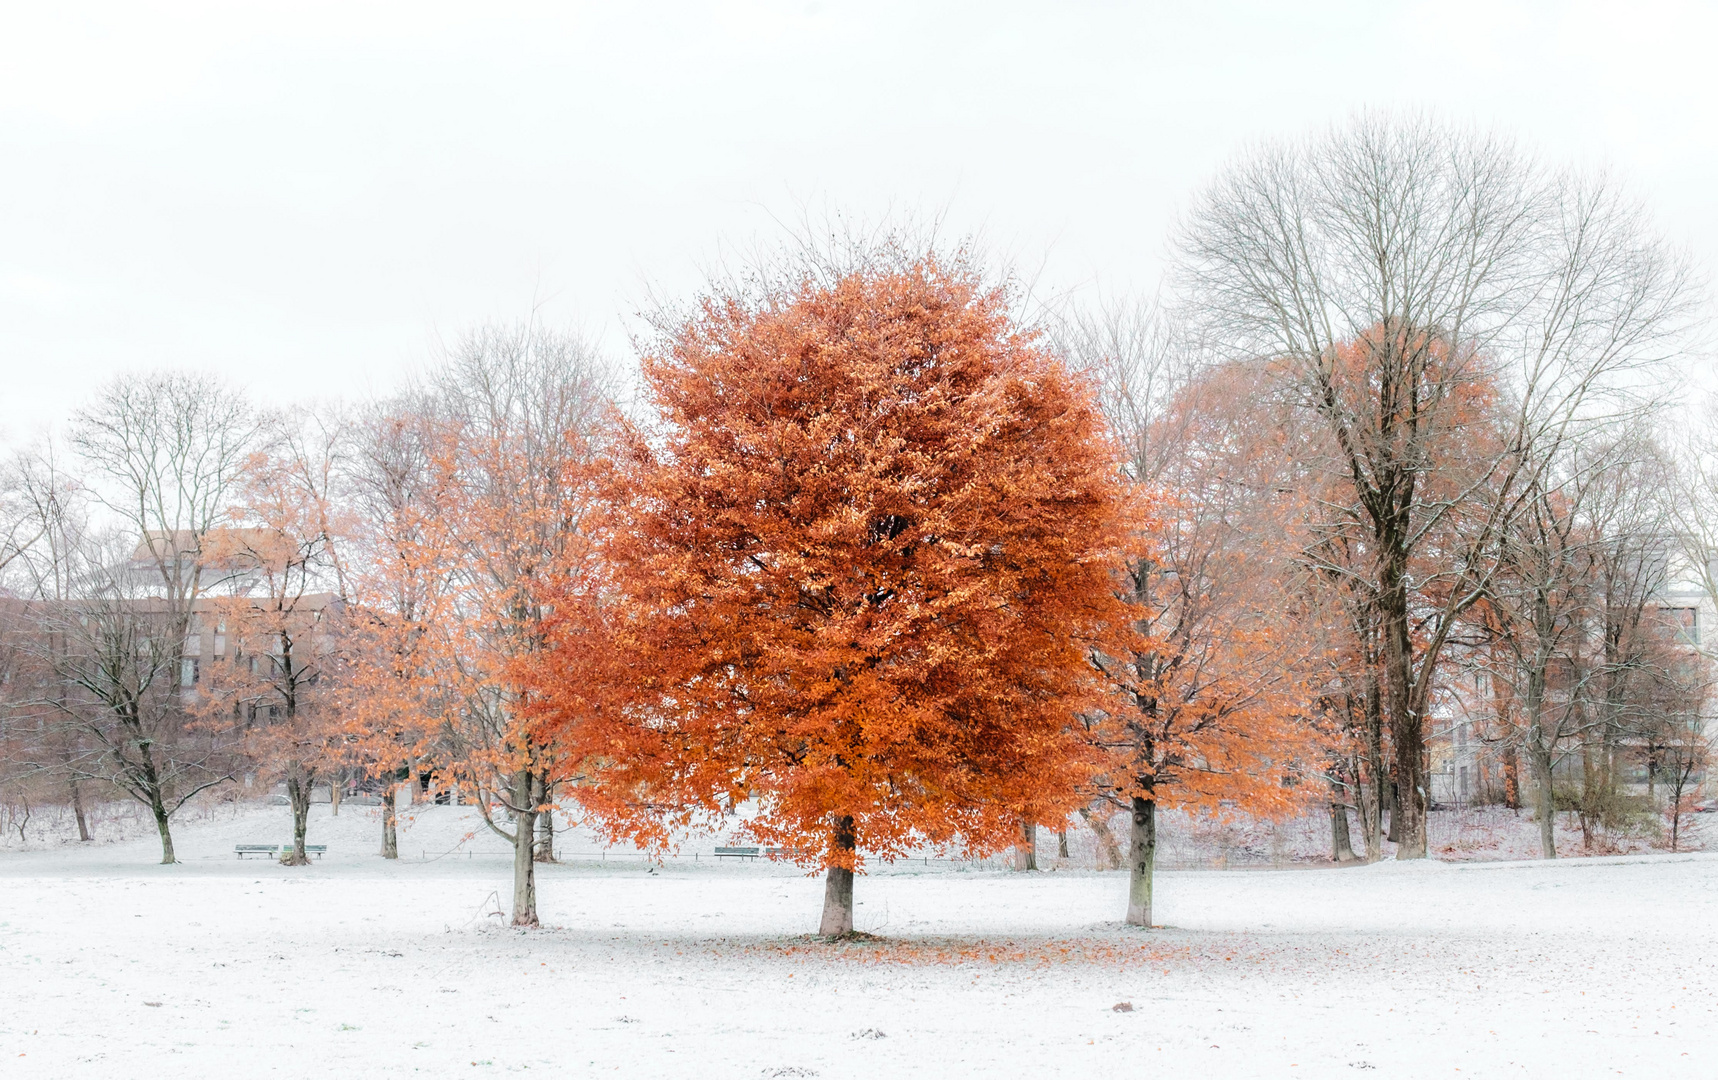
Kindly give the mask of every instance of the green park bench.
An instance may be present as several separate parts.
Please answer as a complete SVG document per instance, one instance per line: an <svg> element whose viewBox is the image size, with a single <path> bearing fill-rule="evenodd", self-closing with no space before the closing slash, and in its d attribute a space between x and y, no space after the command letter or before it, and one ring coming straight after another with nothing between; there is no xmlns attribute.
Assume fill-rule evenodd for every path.
<svg viewBox="0 0 1718 1080"><path fill-rule="evenodd" d="M292 844L281 845L263 844L237 844L234 848L236 857L242 860L249 855L255 854L260 855L273 856L286 853L292 849ZM306 854L320 858L327 850L326 845L305 845Z"/></svg>

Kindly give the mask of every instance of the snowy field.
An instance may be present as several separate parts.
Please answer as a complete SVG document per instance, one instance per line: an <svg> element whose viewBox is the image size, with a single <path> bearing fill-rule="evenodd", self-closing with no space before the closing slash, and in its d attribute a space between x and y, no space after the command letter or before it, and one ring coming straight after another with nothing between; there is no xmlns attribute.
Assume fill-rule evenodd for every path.
<svg viewBox="0 0 1718 1080"><path fill-rule="evenodd" d="M188 822L178 835L181 865L161 868L152 839L0 854L0 1076L194 1078L545 1075L704 1078L938 1076L1101 1077L1593 1076L1714 1077L1718 1066L1718 855L1652 855L1555 863L1385 864L1369 868L1174 872L1158 877L1158 931L1122 929L1123 875L1072 870L1028 875L942 864L884 868L857 882L859 926L881 940L830 947L813 940L822 882L774 865L575 860L541 870L543 931L511 932L494 913L509 897L509 867L498 840L471 833L469 810L425 807L402 834L400 863L377 859L375 810L348 806L334 821L318 806L311 839L331 847L323 863L300 869L232 858L233 843L285 838L285 808L260 808ZM562 851L595 850L587 838L570 836Z"/></svg>

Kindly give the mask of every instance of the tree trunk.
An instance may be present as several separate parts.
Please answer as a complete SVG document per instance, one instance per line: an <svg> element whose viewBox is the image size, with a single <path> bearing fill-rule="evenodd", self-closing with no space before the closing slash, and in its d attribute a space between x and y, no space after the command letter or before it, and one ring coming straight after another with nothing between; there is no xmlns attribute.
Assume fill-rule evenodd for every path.
<svg viewBox="0 0 1718 1080"><path fill-rule="evenodd" d="M1329 806L1332 835L1332 858L1334 862L1343 863L1355 861L1356 857L1352 848L1347 809L1342 800L1341 786L1332 780L1332 792L1334 797Z"/></svg>
<svg viewBox="0 0 1718 1080"><path fill-rule="evenodd" d="M168 865L176 863L173 841L170 832L169 815L158 793L152 792L151 810L157 826L162 848L161 864Z"/></svg>
<svg viewBox="0 0 1718 1080"><path fill-rule="evenodd" d="M1418 859L1428 857L1427 812L1429 808L1423 742L1420 720L1416 714L1406 724L1412 729L1408 738L1398 745L1398 774L1402 780L1396 792L1395 812L1392 816L1392 826L1397 835L1396 859Z"/></svg>
<svg viewBox="0 0 1718 1080"><path fill-rule="evenodd" d="M1399 834L1398 826L1400 818L1397 803L1398 789L1393 772L1383 778L1381 792L1382 812L1388 815L1388 824L1385 839L1392 843L1399 843Z"/></svg>
<svg viewBox="0 0 1718 1080"><path fill-rule="evenodd" d="M1502 760L1504 783L1505 805L1512 810L1519 811L1522 806L1520 790L1519 755L1515 745L1511 742L1503 749Z"/></svg>
<svg viewBox="0 0 1718 1080"><path fill-rule="evenodd" d="M1037 871L1037 824L1029 821L1022 823L1022 839L1016 850L1016 869L1022 871Z"/></svg>
<svg viewBox="0 0 1718 1080"><path fill-rule="evenodd" d="M1068 860L1071 858L1070 851L1068 844L1068 833L1065 825L1057 832L1058 842L1058 852L1057 856L1058 860Z"/></svg>
<svg viewBox="0 0 1718 1080"><path fill-rule="evenodd" d="M1132 800L1132 821L1129 850L1129 896L1125 922L1130 926L1152 927L1152 894L1156 844L1155 802L1137 794ZM1147 780L1141 785L1150 791L1150 784Z"/></svg>
<svg viewBox="0 0 1718 1080"><path fill-rule="evenodd" d="M1529 747L1529 753L1534 769L1536 785L1536 816L1538 821L1542 854L1545 859L1555 859L1557 855L1554 836L1555 813L1553 772L1551 754L1536 747Z"/></svg>
<svg viewBox="0 0 1718 1080"><path fill-rule="evenodd" d="M825 898L819 932L822 937L833 938L851 934L853 930L853 871L850 866L831 865L827 869ZM838 858L850 863L856 848L855 822L852 816L844 815L835 820L833 839Z"/></svg>
<svg viewBox="0 0 1718 1080"><path fill-rule="evenodd" d="M88 825L84 806L81 797L81 790L77 778L68 781L70 798L79 835L80 842L87 842L92 840Z"/></svg>
<svg viewBox="0 0 1718 1080"><path fill-rule="evenodd" d="M1382 702L1376 667L1371 661L1372 652L1369 648L1365 702L1366 734L1365 749L1368 784L1363 793L1364 818L1362 825L1368 861L1377 861L1383 857L1384 824L1389 796L1388 771L1384 764Z"/></svg>
<svg viewBox="0 0 1718 1080"><path fill-rule="evenodd" d="M330 777L330 790L331 816L338 817L343 791L343 776L341 770L334 770Z"/></svg>
<svg viewBox="0 0 1718 1080"><path fill-rule="evenodd" d="M1589 734L1581 745L1582 783L1578 819L1582 835L1583 852L1591 853L1593 844L1595 827L1600 811L1600 780L1594 756L1593 740Z"/></svg>
<svg viewBox="0 0 1718 1080"><path fill-rule="evenodd" d="M1108 870L1120 869L1124 863L1124 857L1102 813L1094 815L1088 807L1081 807L1079 811L1082 818L1097 837L1106 855L1108 862Z"/></svg>
<svg viewBox="0 0 1718 1080"><path fill-rule="evenodd" d="M514 887L512 909L512 926L533 928L539 926L534 875L535 828L537 815L533 798L535 778L529 768L518 771L512 793L514 805L521 808L515 819L513 838L514 842Z"/></svg>
<svg viewBox="0 0 1718 1080"><path fill-rule="evenodd" d="M177 863L170 831L169 812L166 807L161 783L148 744L137 739L139 766L136 773L138 782L133 790L140 789L145 796L157 826L162 846L162 865Z"/></svg>
<svg viewBox="0 0 1718 1080"><path fill-rule="evenodd" d="M398 783L390 779L383 789L382 796L382 817L383 837L381 854L384 859L398 859L397 828L397 805Z"/></svg>
<svg viewBox="0 0 1718 1080"><path fill-rule="evenodd" d="M1679 849L1680 829L1683 813L1682 799L1697 762L1691 753L1685 760L1678 761L1670 774L1670 797L1671 851L1675 854Z"/></svg>
<svg viewBox="0 0 1718 1080"><path fill-rule="evenodd" d="M1406 554L1393 551L1386 544L1387 557L1379 596L1386 674L1387 713L1392 743L1395 751L1394 774L1397 785L1391 819L1391 837L1397 845L1396 858L1400 860L1419 859L1427 856L1425 750L1423 719L1415 705L1414 660L1409 624L1406 579Z"/></svg>
<svg viewBox="0 0 1718 1080"><path fill-rule="evenodd" d="M1365 857L1368 862L1374 862L1382 857L1381 845L1380 810L1377 783L1358 784L1359 813Z"/></svg>
<svg viewBox="0 0 1718 1080"><path fill-rule="evenodd" d="M535 841L534 857L537 862L555 862L553 816L547 808L550 800L550 792L546 782L540 775L536 782L536 805L544 808L537 815L537 833Z"/></svg>
<svg viewBox="0 0 1718 1080"><path fill-rule="evenodd" d="M293 818L293 849L281 858L282 865L297 866L307 865L309 860L305 850L305 841L315 772L305 768L302 762L294 761L289 763L286 785Z"/></svg>

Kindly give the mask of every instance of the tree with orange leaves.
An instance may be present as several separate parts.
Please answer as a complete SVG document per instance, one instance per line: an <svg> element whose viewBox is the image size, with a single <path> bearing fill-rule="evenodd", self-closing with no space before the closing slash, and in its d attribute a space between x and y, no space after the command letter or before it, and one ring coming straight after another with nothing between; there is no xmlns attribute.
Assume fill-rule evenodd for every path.
<svg viewBox="0 0 1718 1080"><path fill-rule="evenodd" d="M827 871L821 934L835 937L853 931L853 877L868 856L889 860L924 842L992 852L1018 841L1021 821L1068 813L1089 763L1071 718L1102 691L1087 656L1127 624L1111 573L1129 530L1129 498L1096 404L1084 384L1009 316L1007 290L986 286L969 261L886 246L842 267L802 266L754 290L717 289L688 317L670 322L642 369L661 427L631 432L607 555L614 582L609 609L629 695L603 710L580 705L566 730L605 765L584 796L620 833L661 844L671 828L754 799L759 811L742 828L799 864ZM551 671L540 689L552 717L561 692Z"/></svg>
<svg viewBox="0 0 1718 1080"><path fill-rule="evenodd" d="M234 525L212 530L205 540L212 568L221 570L222 587L207 599L199 621L215 635L215 660L201 681L199 710L218 722L233 724L243 735L250 753L266 770L284 778L293 818L293 845L281 858L288 866L307 863L305 843L312 789L318 777L340 761L344 742L330 707L337 621L342 605L341 568L335 539L340 532L330 492L340 428L299 412L275 418L267 447L249 458L242 473L241 504L233 509Z"/></svg>
<svg viewBox="0 0 1718 1080"><path fill-rule="evenodd" d="M343 649L346 659L341 715L343 730L363 768L381 784L382 857L398 858L397 805L400 777L432 758L442 680L438 678L456 556L442 540L442 530L436 526L438 427L426 395L406 395L373 407L352 426L347 451L346 494L354 511L348 577L353 603L344 625Z"/></svg>
<svg viewBox="0 0 1718 1080"><path fill-rule="evenodd" d="M551 609L565 626L576 607L575 589L592 582L593 548L586 520L599 495L592 470L610 418L609 373L600 356L579 337L533 325L479 327L458 340L424 391L368 423L355 472L368 519L361 609L353 615L351 727L371 750L377 773L390 774L406 755L472 800L486 827L514 848L511 925L538 926L534 862L546 839L555 783L580 771L576 762L563 761L554 733L539 729L527 681L541 664Z"/></svg>
<svg viewBox="0 0 1718 1080"><path fill-rule="evenodd" d="M444 433L436 454L438 514L428 529L434 543L453 555L453 585L446 614L436 620L445 649L437 682L445 702L438 748L450 776L474 788L484 825L514 848L514 876L511 921L514 926L538 926L534 864L557 779L577 771L576 763L565 762L554 734L538 729L526 677L547 645L546 620L553 610L549 584L559 583L562 622L570 615L577 590L593 581L594 549L587 521L599 494L591 471L612 414L608 369L593 348L576 336L527 326L481 329L462 340L435 384Z"/></svg>
<svg viewBox="0 0 1718 1080"><path fill-rule="evenodd" d="M1261 394L1263 373L1249 364L1196 368L1170 318L1156 309L1115 308L1101 318L1082 320L1064 346L1098 381L1111 430L1124 449L1127 475L1151 500L1148 520L1127 560L1120 590L1138 634L1128 649L1096 656L1115 691L1102 707L1084 715L1086 732L1105 760L1090 789L1104 803L1130 812L1128 925L1151 926L1159 808L1275 816L1305 802L1304 776L1321 740L1306 716L1310 695L1303 675L1318 640L1293 594L1297 527L1303 510L1281 430Z"/></svg>

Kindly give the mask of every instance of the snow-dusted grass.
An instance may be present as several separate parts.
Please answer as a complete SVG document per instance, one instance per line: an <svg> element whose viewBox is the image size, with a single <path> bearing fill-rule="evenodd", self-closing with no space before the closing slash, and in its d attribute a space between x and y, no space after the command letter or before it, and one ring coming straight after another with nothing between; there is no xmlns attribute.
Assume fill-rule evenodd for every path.
<svg viewBox="0 0 1718 1080"><path fill-rule="evenodd" d="M1121 874L1073 871L1024 875L939 864L883 868L858 882L859 926L882 940L833 946L812 941L822 882L769 864L578 862L542 869L543 932L510 932L490 913L506 903L510 870L497 839L475 835L469 810L425 807L402 835L400 863L377 859L375 810L348 807L335 822L319 806L312 838L331 847L325 862L298 870L231 857L232 843L285 837L285 808L249 809L185 824L178 836L182 865L160 868L151 840L0 855L0 1077L479 1076L502 1072L636 1077L889 1076L1713 1076L1718 1067L1718 856L1659 855L1540 864L1391 864L1344 870L1173 872L1158 877L1159 931L1119 927L1125 883ZM588 837L570 837L563 850L596 850Z"/></svg>

